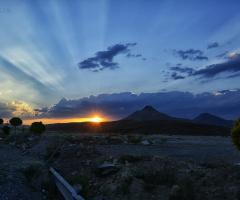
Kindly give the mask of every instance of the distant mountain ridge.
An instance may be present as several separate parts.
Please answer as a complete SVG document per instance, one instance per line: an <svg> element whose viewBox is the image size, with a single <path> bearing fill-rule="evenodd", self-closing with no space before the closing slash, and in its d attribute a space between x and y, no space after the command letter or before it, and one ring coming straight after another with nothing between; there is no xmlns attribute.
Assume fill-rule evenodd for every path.
<svg viewBox="0 0 240 200"><path fill-rule="evenodd" d="M143 121L150 120L173 120L174 118L170 116L160 112L154 109L154 108L150 106L146 106L141 110L137 111L127 117L122 119L123 120L136 120L140 121L145 120Z"/></svg>
<svg viewBox="0 0 240 200"><path fill-rule="evenodd" d="M139 121L158 120L172 120L185 121L197 123L214 125L227 127L231 128L233 125L233 121L231 120L226 120L217 116L212 115L208 113L203 113L201 114L197 117L191 120L189 119L178 118L172 117L166 114L160 112L155 109L151 106L147 105L149 106L145 106L142 110L137 111L130 115L122 119L123 120L134 120Z"/></svg>
<svg viewBox="0 0 240 200"><path fill-rule="evenodd" d="M230 127L230 129L233 125L233 120L226 120L217 116L207 113L203 113L201 114L197 117L192 120L193 121L198 123L207 124L222 126Z"/></svg>

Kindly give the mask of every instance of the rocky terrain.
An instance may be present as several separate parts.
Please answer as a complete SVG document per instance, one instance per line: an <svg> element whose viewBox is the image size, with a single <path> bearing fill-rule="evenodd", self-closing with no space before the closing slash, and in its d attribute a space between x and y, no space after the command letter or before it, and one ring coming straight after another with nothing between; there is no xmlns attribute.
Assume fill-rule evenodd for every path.
<svg viewBox="0 0 240 200"><path fill-rule="evenodd" d="M228 200L240 199L240 167L236 164L240 159L239 153L232 144L230 137L216 136L197 136L163 135L158 134L150 135L130 134L132 135L120 134L90 134L76 133L72 134L66 133L46 132L41 137L20 133L2 137L0 144L0 166L1 170L0 177L0 192L2 200L9 199L63 199L60 193L52 190L49 169L50 165L72 185L74 186L80 195L87 199L95 200L106 199L129 199L133 200L142 199L161 199L165 200L182 199L198 199L215 200L230 199ZM46 168L39 175L39 171L49 157L65 138L65 142Z"/></svg>

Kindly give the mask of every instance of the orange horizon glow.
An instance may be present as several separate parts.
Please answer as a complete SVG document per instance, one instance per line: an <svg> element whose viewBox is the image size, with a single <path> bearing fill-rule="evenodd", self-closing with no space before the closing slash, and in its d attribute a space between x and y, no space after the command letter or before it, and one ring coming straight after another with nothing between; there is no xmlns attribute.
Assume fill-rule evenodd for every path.
<svg viewBox="0 0 240 200"><path fill-rule="evenodd" d="M22 125L30 125L34 122L41 122L46 125L47 124L65 123L78 122L100 122L109 121L109 119L108 118L104 118L97 116L92 116L94 117L84 118L74 118L60 119L54 118L50 119L46 118L32 119L22 119L23 122ZM9 120L11 119L4 119L4 123L9 123Z"/></svg>
<svg viewBox="0 0 240 200"><path fill-rule="evenodd" d="M103 119L97 116L94 117L89 120L92 122L101 122Z"/></svg>

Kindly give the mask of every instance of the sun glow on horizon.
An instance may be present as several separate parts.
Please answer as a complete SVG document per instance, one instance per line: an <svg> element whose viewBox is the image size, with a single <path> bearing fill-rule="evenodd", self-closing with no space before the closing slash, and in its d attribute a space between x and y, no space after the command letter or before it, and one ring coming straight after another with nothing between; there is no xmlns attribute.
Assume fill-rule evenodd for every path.
<svg viewBox="0 0 240 200"><path fill-rule="evenodd" d="M102 118L98 116L93 116L95 117L83 118L71 118L61 119L57 118L59 119L54 118L50 119L45 118L37 119L26 119L28 120L23 119L23 125L31 125L32 123L38 121L36 122L42 121L42 123L46 125L47 124L64 123L70 123L87 122L102 122L106 120L106 118ZM4 123L6 123L10 120L8 119L4 119Z"/></svg>
<svg viewBox="0 0 240 200"><path fill-rule="evenodd" d="M94 117L89 120L92 122L101 122L103 119L97 116Z"/></svg>

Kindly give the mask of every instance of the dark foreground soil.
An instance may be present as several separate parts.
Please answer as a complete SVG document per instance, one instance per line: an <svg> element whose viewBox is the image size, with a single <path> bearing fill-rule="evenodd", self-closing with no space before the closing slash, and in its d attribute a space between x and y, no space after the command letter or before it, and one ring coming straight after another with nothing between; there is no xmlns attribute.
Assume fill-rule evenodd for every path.
<svg viewBox="0 0 240 200"><path fill-rule="evenodd" d="M47 159L63 140L67 138L59 152L51 162L51 164L71 185L81 184L83 189L78 193L86 199L98 200L127 199L135 200L156 199L170 200L177 199L196 199L217 200L230 199L228 200L240 199L240 166L234 164L240 161L240 154L232 144L230 137L216 136L196 136L142 135L92 134L60 134L53 132L48 132L40 137L36 137L31 135L11 135L0 140L0 200L11 199L63 199L60 193L52 193L51 186L51 181L49 175L49 165L43 170L39 176L35 176ZM111 164L112 168L106 174L98 167ZM39 166L32 175L29 170L29 166Z"/></svg>

